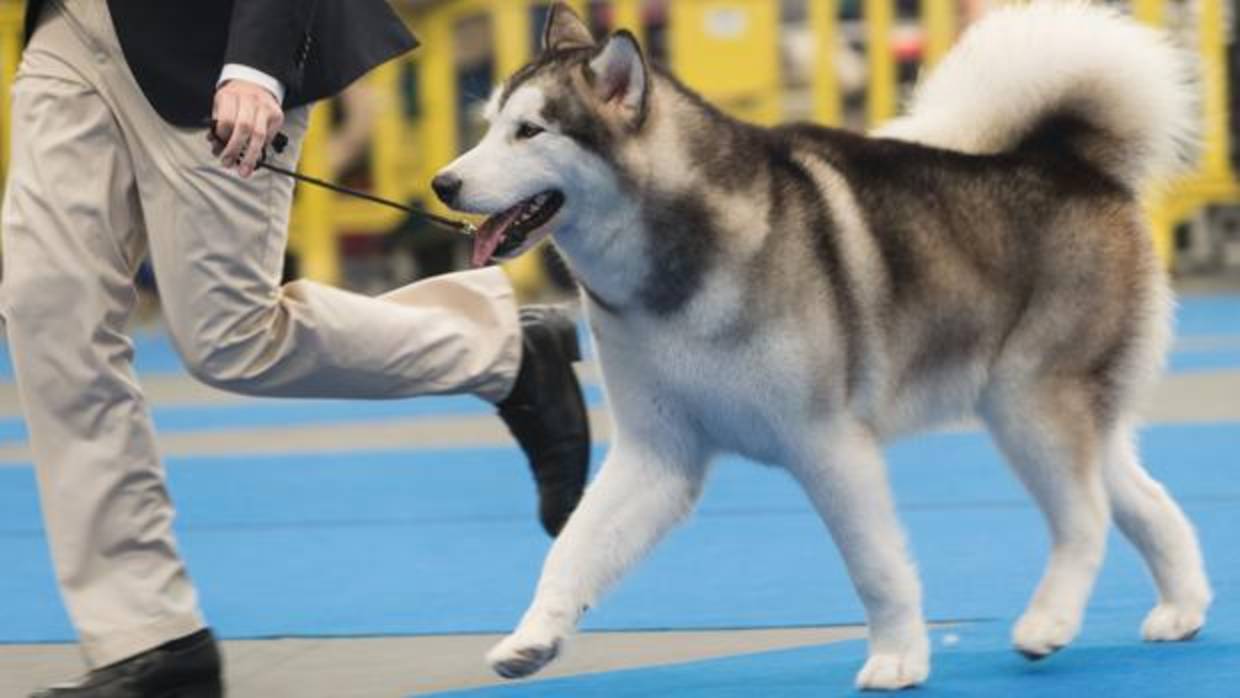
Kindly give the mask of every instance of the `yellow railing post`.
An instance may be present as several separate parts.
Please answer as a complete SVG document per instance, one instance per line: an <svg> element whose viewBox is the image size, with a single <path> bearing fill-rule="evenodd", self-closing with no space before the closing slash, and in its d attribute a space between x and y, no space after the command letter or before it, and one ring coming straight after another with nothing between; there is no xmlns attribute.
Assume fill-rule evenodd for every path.
<svg viewBox="0 0 1240 698"><path fill-rule="evenodd" d="M894 19L893 0L865 0L864 11L869 77L867 108L868 126L874 127L895 116L897 106L895 61L892 49L891 37Z"/></svg>
<svg viewBox="0 0 1240 698"><path fill-rule="evenodd" d="M1133 16L1143 23L1158 27L1163 27L1165 20L1165 0L1133 0L1132 6Z"/></svg>
<svg viewBox="0 0 1240 698"><path fill-rule="evenodd" d="M637 37L639 42L645 42L645 30L641 12L642 0L614 0L612 6L614 17L615 29L627 29Z"/></svg>
<svg viewBox="0 0 1240 698"><path fill-rule="evenodd" d="M0 79L0 131L0 175L6 172L9 161L11 144L11 90L20 60L22 48L23 5L14 3L4 3L0 8Z"/></svg>
<svg viewBox="0 0 1240 698"><path fill-rule="evenodd" d="M1174 224L1169 207L1168 192L1159 192L1148 198L1146 208L1148 225L1156 252L1167 268L1172 264L1174 255ZM1152 26L1162 28L1165 22L1165 0L1133 0L1132 5L1133 16L1139 21Z"/></svg>
<svg viewBox="0 0 1240 698"><path fill-rule="evenodd" d="M938 63L949 50L954 42L956 29L956 3L952 0L921 0L922 23L926 34L925 51L923 64L926 69Z"/></svg>
<svg viewBox="0 0 1240 698"><path fill-rule="evenodd" d="M815 47L815 58L812 71L811 84L814 120L820 123L838 126L842 123L842 102L836 68L836 64L841 46L838 34L838 0L817 0L810 2L809 21Z"/></svg>
<svg viewBox="0 0 1240 698"><path fill-rule="evenodd" d="M1231 176L1229 157L1230 139L1228 128L1228 85L1225 49L1224 14L1221 0L1199 0L1199 45L1202 69L1205 149L1202 164L1203 173L1206 177L1225 179Z"/></svg>
<svg viewBox="0 0 1240 698"><path fill-rule="evenodd" d="M377 95L380 105L370 142L371 167L374 173L374 190L380 196L391 199L404 199L407 189L400 180L400 166L402 138L402 108L399 82L401 63L394 61L377 68L370 78L370 85Z"/></svg>
<svg viewBox="0 0 1240 698"><path fill-rule="evenodd" d="M377 67L356 89L365 90L364 98L373 102L374 113L367 136L369 191L385 198L401 201L406 201L416 185L416 177L411 176L406 165L413 160L407 149L399 79L403 65L403 61L394 61ZM334 200L335 223L338 229L370 234L388 231L398 225L404 215L393 209L345 196L336 196ZM330 174L337 177L345 173L337 171ZM347 109L352 103L346 99L344 103Z"/></svg>
<svg viewBox="0 0 1240 698"><path fill-rule="evenodd" d="M495 82L500 81L520 68L528 61L530 54L530 40L532 30L530 26L530 6L528 0L491 0L493 43L495 54Z"/></svg>
<svg viewBox="0 0 1240 698"><path fill-rule="evenodd" d="M458 151L457 136L457 106L453 51L453 37L451 19L441 12L428 12L423 16L424 21L419 28L424 48L417 67L422 101L420 110L422 139L420 139L422 170L419 176L419 182L430 183L438 169L444 167L456 157ZM430 207L441 213L448 212L433 196L426 201Z"/></svg>
<svg viewBox="0 0 1240 698"><path fill-rule="evenodd" d="M296 200L298 228L297 247L300 253L301 269L302 276L329 284L338 284L340 280L340 259L335 219L332 214L333 206L333 193L319 187L300 186ZM329 122L326 104L319 104L312 109L309 125L302 146L300 164L302 170L313 173L322 173L328 169L327 144Z"/></svg>
<svg viewBox="0 0 1240 698"><path fill-rule="evenodd" d="M1198 59L1201 94L1201 158L1194 173L1172 184L1152 201L1149 210L1150 225L1156 248L1164 263L1169 267L1174 264L1174 225L1201 208L1215 203L1240 201L1240 192L1230 160L1230 134L1228 116L1229 88L1224 25L1224 9L1221 0L1199 0L1196 4L1195 46ZM1140 20L1154 23L1165 22L1165 3L1152 0L1135 0L1134 13Z"/></svg>

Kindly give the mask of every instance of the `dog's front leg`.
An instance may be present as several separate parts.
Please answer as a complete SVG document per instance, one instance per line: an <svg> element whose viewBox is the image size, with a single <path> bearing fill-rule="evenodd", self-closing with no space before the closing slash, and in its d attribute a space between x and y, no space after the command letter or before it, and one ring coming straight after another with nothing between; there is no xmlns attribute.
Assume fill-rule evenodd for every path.
<svg viewBox="0 0 1240 698"><path fill-rule="evenodd" d="M506 678L518 678L532 674L554 659L566 637L574 630L582 614L692 508L699 495L705 470L704 460L683 448L684 444L669 444L669 448L654 448L650 441L639 442L618 437L600 472L549 552L533 601L516 630L488 653L487 660L496 672Z"/></svg>
<svg viewBox="0 0 1240 698"><path fill-rule="evenodd" d="M791 468L824 520L839 549L866 610L870 648L868 660L856 678L857 687L866 690L897 690L925 682L929 673L929 645L921 608L920 584L906 548L905 538L896 516L880 445L868 428L844 416L826 430L813 430Z"/></svg>

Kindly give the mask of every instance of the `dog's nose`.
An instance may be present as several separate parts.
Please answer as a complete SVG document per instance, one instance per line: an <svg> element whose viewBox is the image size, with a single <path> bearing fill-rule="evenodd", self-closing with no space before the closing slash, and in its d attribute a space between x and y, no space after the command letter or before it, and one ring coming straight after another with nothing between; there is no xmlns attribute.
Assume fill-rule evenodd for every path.
<svg viewBox="0 0 1240 698"><path fill-rule="evenodd" d="M462 180L455 175L448 173L441 173L434 178L432 182L432 187L438 197L444 204L453 205L457 198L462 187Z"/></svg>

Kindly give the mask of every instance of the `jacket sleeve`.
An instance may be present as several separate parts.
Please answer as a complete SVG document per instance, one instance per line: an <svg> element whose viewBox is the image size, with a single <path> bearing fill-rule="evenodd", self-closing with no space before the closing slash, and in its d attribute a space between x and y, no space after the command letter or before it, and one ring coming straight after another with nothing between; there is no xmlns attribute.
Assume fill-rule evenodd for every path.
<svg viewBox="0 0 1240 698"><path fill-rule="evenodd" d="M248 66L271 76L286 86L299 84L311 38L310 30L318 0L234 0L225 63Z"/></svg>

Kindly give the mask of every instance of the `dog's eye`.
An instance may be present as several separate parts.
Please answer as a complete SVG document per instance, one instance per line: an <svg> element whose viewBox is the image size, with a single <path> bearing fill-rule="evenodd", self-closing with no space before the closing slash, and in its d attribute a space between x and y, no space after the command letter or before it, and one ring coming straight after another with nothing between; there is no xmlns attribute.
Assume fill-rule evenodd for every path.
<svg viewBox="0 0 1240 698"><path fill-rule="evenodd" d="M528 122L522 122L518 127L516 134L517 140L525 140L530 139L544 132L545 129L535 124Z"/></svg>

